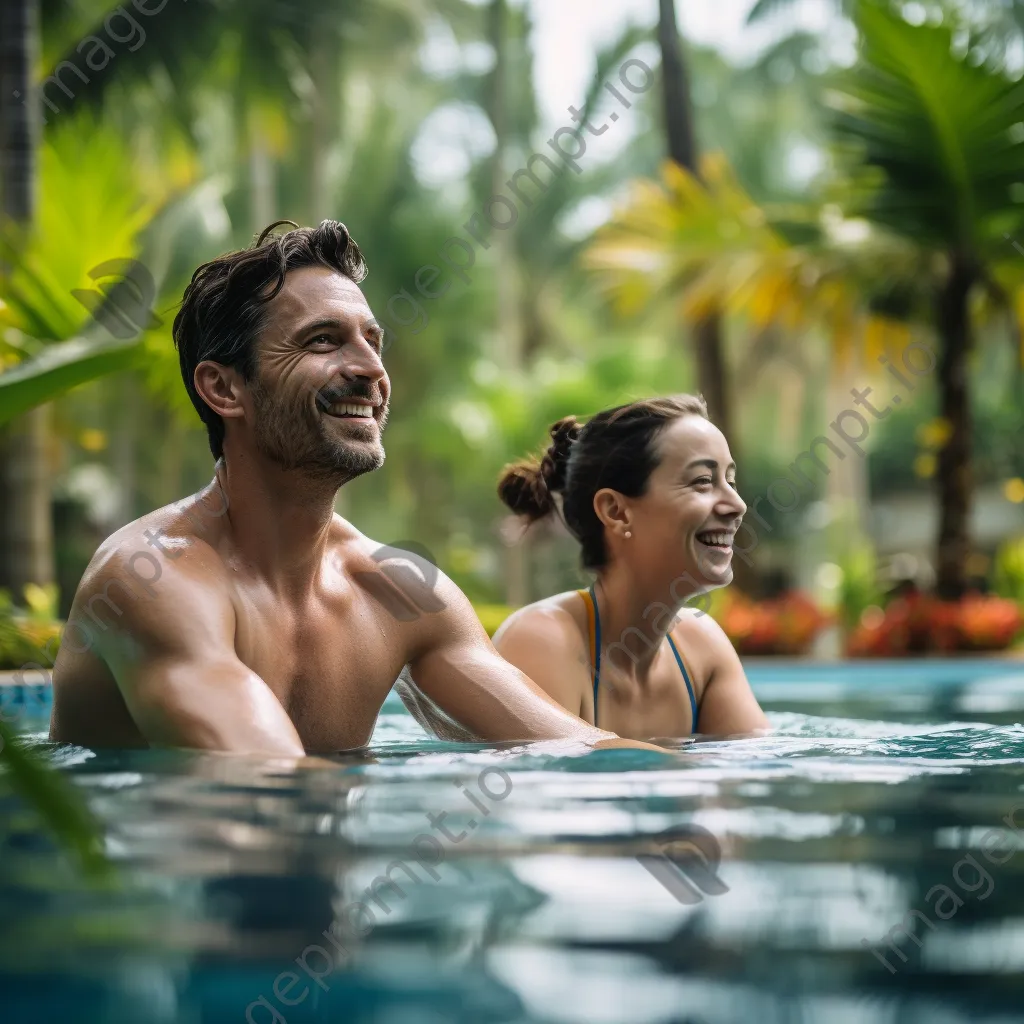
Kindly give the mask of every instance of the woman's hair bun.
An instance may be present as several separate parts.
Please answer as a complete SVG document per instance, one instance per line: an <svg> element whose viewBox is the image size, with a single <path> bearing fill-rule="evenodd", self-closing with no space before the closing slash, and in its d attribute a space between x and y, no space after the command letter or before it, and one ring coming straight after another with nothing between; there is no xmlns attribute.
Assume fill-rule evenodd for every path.
<svg viewBox="0 0 1024 1024"><path fill-rule="evenodd" d="M540 464L540 471L544 478L548 488L553 493L561 493L565 486L567 469L573 443L579 438L582 427L575 416L567 416L550 426L549 432L552 440Z"/></svg>
<svg viewBox="0 0 1024 1024"><path fill-rule="evenodd" d="M507 466L498 483L498 494L503 503L516 514L525 516L531 521L543 518L556 510L554 495L564 489L571 446L579 436L582 427L573 415L557 421L550 429L551 443L539 462L535 459Z"/></svg>

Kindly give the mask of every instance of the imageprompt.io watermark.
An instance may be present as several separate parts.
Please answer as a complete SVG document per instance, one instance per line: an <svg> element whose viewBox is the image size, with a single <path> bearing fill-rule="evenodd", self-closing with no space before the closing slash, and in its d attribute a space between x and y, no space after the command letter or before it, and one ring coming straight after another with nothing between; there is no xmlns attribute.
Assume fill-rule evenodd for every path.
<svg viewBox="0 0 1024 1024"><path fill-rule="evenodd" d="M89 289L73 289L71 295L88 310L92 319L116 338L128 340L148 330L159 328L164 321L153 313L153 305L156 298L156 285L152 274L144 264L137 260L125 258L117 258L102 263L88 270L88 276L98 287Z"/></svg>
<svg viewBox="0 0 1024 1024"><path fill-rule="evenodd" d="M960 894L973 896L980 901L988 900L995 888L995 880L973 853L966 853L953 865L950 876L956 887L943 883L933 885L924 895L924 902L939 921L945 922L954 917L965 902ZM900 935L917 946L919 952L923 947L923 940L915 930L915 922L934 931L939 927L922 909L912 908L875 943L866 937L861 940L861 946L870 953L894 976L899 968L882 951L883 949L906 965L910 957L896 942ZM982 836L977 849L988 863L1001 867L1024 848L1024 820L1019 824L1015 817L1020 812L1024 817L1024 802L1015 805L1001 820L1007 828L992 827Z"/></svg>
<svg viewBox="0 0 1024 1024"><path fill-rule="evenodd" d="M694 905L702 902L704 898L722 895L730 891L729 887L719 876L718 871L721 858L721 847L716 837L708 830L691 822L671 827L653 837L653 844L661 849L658 854L639 854L636 859L676 901L684 905Z"/></svg>
<svg viewBox="0 0 1024 1024"><path fill-rule="evenodd" d="M23 96L19 90L11 94L23 104L36 95L50 112L55 115L63 112L46 90L51 87L59 89L69 101L74 101L76 94L74 80L69 76L74 75L82 85L89 85L91 78L81 65L96 75L103 71L117 56L121 46L134 53L144 45L147 35L142 23L128 10L128 3L111 9L103 20L102 29L81 39L75 48L78 58L59 61L52 74L37 86L32 87L30 97ZM131 8L146 18L157 16L166 7L169 0L131 0ZM51 123L45 113L40 113L43 124Z"/></svg>

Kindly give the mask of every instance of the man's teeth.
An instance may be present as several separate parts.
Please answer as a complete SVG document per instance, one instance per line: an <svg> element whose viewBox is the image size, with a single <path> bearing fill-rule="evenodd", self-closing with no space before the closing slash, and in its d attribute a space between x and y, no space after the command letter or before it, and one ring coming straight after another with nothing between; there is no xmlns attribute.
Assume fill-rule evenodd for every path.
<svg viewBox="0 0 1024 1024"><path fill-rule="evenodd" d="M732 540L732 534L727 532L722 532L718 533L704 533L697 535L697 539L702 543L712 546L731 546Z"/></svg>
<svg viewBox="0 0 1024 1024"><path fill-rule="evenodd" d="M328 408L328 412L332 415L337 416L348 415L366 418L372 418L373 412L373 407L368 405L341 402L331 404Z"/></svg>

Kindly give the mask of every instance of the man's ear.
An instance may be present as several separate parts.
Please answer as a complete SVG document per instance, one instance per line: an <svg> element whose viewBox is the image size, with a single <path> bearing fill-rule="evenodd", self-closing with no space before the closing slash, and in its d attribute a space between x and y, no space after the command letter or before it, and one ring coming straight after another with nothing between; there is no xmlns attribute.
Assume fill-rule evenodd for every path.
<svg viewBox="0 0 1024 1024"><path fill-rule="evenodd" d="M222 418L238 418L245 415L244 396L246 392L245 383L240 372L236 369L205 359L197 365L194 374L194 385L198 393L210 408Z"/></svg>
<svg viewBox="0 0 1024 1024"><path fill-rule="evenodd" d="M621 533L629 527L631 516L625 497L621 493L609 488L602 488L596 492L593 501L593 505L595 513L604 526L612 529L612 531Z"/></svg>

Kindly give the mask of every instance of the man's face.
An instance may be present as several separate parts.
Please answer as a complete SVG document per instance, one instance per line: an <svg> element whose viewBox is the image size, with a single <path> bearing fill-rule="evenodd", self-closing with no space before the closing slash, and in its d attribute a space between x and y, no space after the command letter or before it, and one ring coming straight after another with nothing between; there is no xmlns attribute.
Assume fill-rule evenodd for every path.
<svg viewBox="0 0 1024 1024"><path fill-rule="evenodd" d="M341 483L381 466L385 458L381 435L387 420L390 383L380 357L383 336L359 287L345 276L326 268L312 267L289 272L282 289L267 305L267 323L258 340L256 375L250 386L255 444L262 455L287 469L300 469L312 475Z"/></svg>

